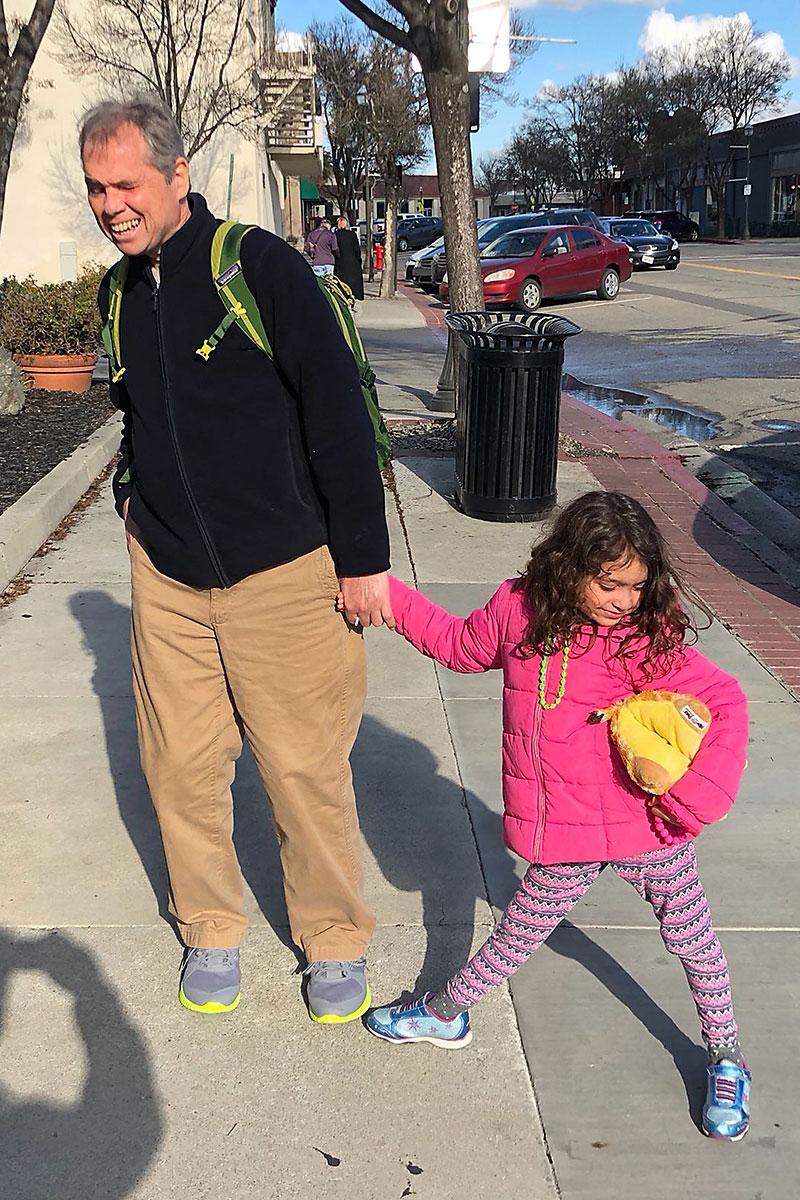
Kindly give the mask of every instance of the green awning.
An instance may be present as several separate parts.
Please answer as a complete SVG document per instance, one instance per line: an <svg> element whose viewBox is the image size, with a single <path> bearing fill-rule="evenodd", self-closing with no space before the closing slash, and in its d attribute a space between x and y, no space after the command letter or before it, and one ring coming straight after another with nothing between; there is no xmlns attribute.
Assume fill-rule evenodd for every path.
<svg viewBox="0 0 800 1200"><path fill-rule="evenodd" d="M300 178L300 198L304 201L319 201L321 198L317 185L312 180L305 178Z"/></svg>

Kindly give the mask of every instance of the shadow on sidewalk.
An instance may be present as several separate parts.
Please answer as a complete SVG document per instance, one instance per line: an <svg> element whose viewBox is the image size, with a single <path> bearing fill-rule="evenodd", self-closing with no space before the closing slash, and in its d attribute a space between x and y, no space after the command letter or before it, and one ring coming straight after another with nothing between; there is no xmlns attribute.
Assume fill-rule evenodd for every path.
<svg viewBox="0 0 800 1200"><path fill-rule="evenodd" d="M416 981L403 993L402 1000L440 986L467 961L472 943L476 900L486 900L486 884L478 871L454 876L447 865L452 852L448 826L459 821L465 804L462 789L438 773L436 759L427 746L388 727L367 714L353 758L362 831L386 879L398 890L421 894L427 945ZM617 961L582 930L565 920L547 941L545 949L578 962L636 1018L672 1058L684 1084L691 1118L699 1125L705 1082L706 1050L691 1040ZM492 851L488 882L489 898L494 907L503 909L519 884L510 854ZM472 827L480 830L480 844L503 846L502 821L474 792L468 792L467 805ZM422 804L416 795L414 810L404 812L402 794L398 796L398 778L425 790ZM425 816L429 808L439 814L434 820ZM381 779L393 780L393 786L382 787ZM536 970L535 961L521 970ZM441 861L441 875L434 867ZM392 1000L380 997L381 1005Z"/></svg>
<svg viewBox="0 0 800 1200"><path fill-rule="evenodd" d="M158 906L159 916L178 934L176 924L168 910L168 879L158 826L139 762L133 702L130 692L130 609L103 591L85 591L76 593L70 600L71 612L82 630L85 644L94 657L93 687L101 707L108 760L120 816L144 869ZM267 801L247 745L237 765L237 777L233 789L235 821L234 842L243 874L261 911L280 941L297 954L291 941L282 890L277 843L270 826Z"/></svg>
<svg viewBox="0 0 800 1200"><path fill-rule="evenodd" d="M146 1047L125 1013L115 993L88 952L56 931L37 938L17 937L0 930L0 1037L8 1027L8 992L15 973L38 972L71 997L85 1063L85 1079L79 1101L71 1106L39 1099L17 1100L0 1084L0 1138L2 1161L3 1196L20 1200L121 1200L130 1195L145 1173L162 1140L163 1125ZM38 1053L36 1045L26 1047L32 1066ZM65 1066L72 1051L65 1050ZM8 1063L8 1046L3 1053Z"/></svg>
<svg viewBox="0 0 800 1200"><path fill-rule="evenodd" d="M746 504L749 495L756 499L776 491L783 500L787 491L792 491L791 502L796 504L798 481L798 454L800 450L800 429L783 433L778 433L746 444L729 453L719 454L705 464L698 476L714 494L714 480L736 478L736 471L764 480L764 491L754 482L737 492L736 499ZM696 543L736 578L755 587L765 594L764 601L769 606L769 595L800 608L800 594L795 586L765 564L745 546L741 545L734 534L729 534L715 523L713 512L701 506L693 523L692 534ZM789 528L797 514L787 507L787 527L783 532L790 540L782 544L782 530L760 526L759 531L792 558L797 556L797 533ZM768 510L763 519L767 522L774 519ZM737 511L735 502L730 505L734 517ZM714 497L714 503L725 503Z"/></svg>

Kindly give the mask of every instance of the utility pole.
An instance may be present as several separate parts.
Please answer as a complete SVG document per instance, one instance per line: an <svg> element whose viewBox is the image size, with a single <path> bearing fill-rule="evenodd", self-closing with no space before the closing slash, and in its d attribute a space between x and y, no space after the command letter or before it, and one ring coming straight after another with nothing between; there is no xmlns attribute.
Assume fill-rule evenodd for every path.
<svg viewBox="0 0 800 1200"><path fill-rule="evenodd" d="M365 245L367 264L368 281L372 282L374 278L372 190L371 172L369 154L369 118L371 101L365 84L362 83L356 94L356 100L362 113L364 133L364 165L365 187L365 216L366 220Z"/></svg>

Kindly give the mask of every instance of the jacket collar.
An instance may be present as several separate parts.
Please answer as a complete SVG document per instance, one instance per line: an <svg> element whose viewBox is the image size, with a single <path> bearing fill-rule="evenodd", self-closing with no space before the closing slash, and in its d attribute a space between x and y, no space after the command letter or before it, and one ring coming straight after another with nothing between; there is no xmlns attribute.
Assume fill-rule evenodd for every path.
<svg viewBox="0 0 800 1200"><path fill-rule="evenodd" d="M188 200L191 216L162 247L160 268L162 273L170 274L194 248L198 242L212 234L217 224L216 220L209 211L205 199L198 193L189 193Z"/></svg>

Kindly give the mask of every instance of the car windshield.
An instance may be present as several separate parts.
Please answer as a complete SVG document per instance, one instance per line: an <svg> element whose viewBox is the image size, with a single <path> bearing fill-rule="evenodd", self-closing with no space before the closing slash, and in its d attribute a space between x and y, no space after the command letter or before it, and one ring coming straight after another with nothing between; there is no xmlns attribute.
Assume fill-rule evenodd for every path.
<svg viewBox="0 0 800 1200"><path fill-rule="evenodd" d="M486 258L522 258L532 256L548 234L544 231L521 231L506 234L498 238L482 250L481 257Z"/></svg>
<svg viewBox="0 0 800 1200"><path fill-rule="evenodd" d="M644 220L627 220L610 223L610 231L613 237L615 235L636 237L649 236L660 236L657 230L650 221Z"/></svg>

